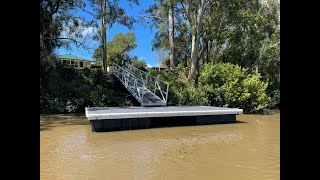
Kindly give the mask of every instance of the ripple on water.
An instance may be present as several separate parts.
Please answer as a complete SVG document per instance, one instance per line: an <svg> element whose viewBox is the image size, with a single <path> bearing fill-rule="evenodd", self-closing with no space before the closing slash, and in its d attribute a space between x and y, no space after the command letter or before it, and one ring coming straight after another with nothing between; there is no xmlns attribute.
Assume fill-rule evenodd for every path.
<svg viewBox="0 0 320 180"><path fill-rule="evenodd" d="M85 118L74 116L69 117L65 120L60 116L50 117L50 122L55 122L55 126L50 126L47 121L41 119L41 123L47 126L48 130L40 130L40 171L41 179L187 179L237 179L241 180L260 179L279 179L280 169L280 152L279 115L242 115L238 118L245 123L241 123L221 125L197 126L149 129L142 130L102 133L93 133ZM73 122L61 123L70 120Z"/></svg>

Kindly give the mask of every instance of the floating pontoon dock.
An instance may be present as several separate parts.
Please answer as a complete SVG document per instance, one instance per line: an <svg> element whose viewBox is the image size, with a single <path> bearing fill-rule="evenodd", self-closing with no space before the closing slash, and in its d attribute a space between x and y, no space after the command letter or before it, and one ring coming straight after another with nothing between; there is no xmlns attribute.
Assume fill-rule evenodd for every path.
<svg viewBox="0 0 320 180"><path fill-rule="evenodd" d="M108 131L134 129L152 128L153 127L179 125L194 125L203 124L226 123L236 122L236 114L242 114L244 110L235 108L225 108L209 106L167 106L169 83L162 80L129 64L123 66L113 63L112 73L119 81L132 95L140 103L141 107L91 107L85 109L86 117L90 120L93 131Z"/></svg>
<svg viewBox="0 0 320 180"><path fill-rule="evenodd" d="M201 125L208 124L225 123L229 123L236 122L236 115L244 113L242 109L234 108L227 108L208 106L167 106L163 107L94 107L86 108L85 111L86 117L90 120L93 131L112 131L117 130L140 129L156 127L157 123L165 122L169 124L188 124Z"/></svg>

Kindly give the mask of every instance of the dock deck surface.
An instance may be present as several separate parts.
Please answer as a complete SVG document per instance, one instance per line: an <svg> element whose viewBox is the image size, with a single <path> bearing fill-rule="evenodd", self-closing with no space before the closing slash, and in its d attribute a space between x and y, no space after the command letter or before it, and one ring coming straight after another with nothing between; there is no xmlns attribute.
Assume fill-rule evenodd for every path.
<svg viewBox="0 0 320 180"><path fill-rule="evenodd" d="M209 106L167 106L163 107L90 107L85 109L85 113L88 120L97 120L114 119L137 118L162 117L188 116L196 116L219 115L235 115L244 113L242 109L234 108L228 108Z"/></svg>

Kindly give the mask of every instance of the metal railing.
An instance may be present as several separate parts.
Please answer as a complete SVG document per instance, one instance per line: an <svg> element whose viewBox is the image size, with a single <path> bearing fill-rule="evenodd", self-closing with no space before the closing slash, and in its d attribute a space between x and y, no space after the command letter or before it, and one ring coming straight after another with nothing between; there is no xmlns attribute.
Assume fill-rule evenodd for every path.
<svg viewBox="0 0 320 180"><path fill-rule="evenodd" d="M142 106L143 104L143 99L146 92L150 92L161 99L161 100L166 106L168 97L169 83L165 82L154 76L139 69L135 67L130 64L126 64L122 67L115 63L113 63L113 67L114 67L113 73L120 81L136 98L140 103Z"/></svg>
<svg viewBox="0 0 320 180"><path fill-rule="evenodd" d="M167 103L169 84L169 83L162 80L152 75L137 68L130 64L126 63L125 66L126 68L136 75L136 76L145 81L145 87L151 91L153 90L153 93L159 96L161 96L160 98L166 103Z"/></svg>

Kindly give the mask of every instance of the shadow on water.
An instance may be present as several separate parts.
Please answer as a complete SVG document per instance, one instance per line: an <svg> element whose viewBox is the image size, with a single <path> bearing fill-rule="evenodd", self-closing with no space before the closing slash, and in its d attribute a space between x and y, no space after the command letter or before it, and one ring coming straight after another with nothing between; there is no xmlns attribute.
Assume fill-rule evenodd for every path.
<svg viewBox="0 0 320 180"><path fill-rule="evenodd" d="M249 122L241 121L238 120L234 123L247 123Z"/></svg>
<svg viewBox="0 0 320 180"><path fill-rule="evenodd" d="M238 123L246 123L248 122L236 120L235 122L218 122L220 121L210 123L208 124L198 124L195 116L191 117L171 117L155 118L151 118L150 123L150 127L153 128L165 128L170 127L189 126L197 126L216 125L233 124Z"/></svg>
<svg viewBox="0 0 320 180"><path fill-rule="evenodd" d="M261 110L256 112L250 115L271 115L279 113L279 110L277 109L264 109L266 110Z"/></svg>
<svg viewBox="0 0 320 180"><path fill-rule="evenodd" d="M91 124L89 122L83 114L54 114L56 115L50 114L43 114L41 115L40 116L40 131L47 130L49 130L54 127L57 127L69 125L87 125Z"/></svg>
<svg viewBox="0 0 320 180"><path fill-rule="evenodd" d="M85 114L43 114L41 115L40 116L40 131L51 130L51 128L64 126L75 125L90 125L90 123L84 115ZM188 126L195 126L216 125L230 124L241 123L246 123L248 122L236 120L235 122L218 122L207 124L198 124L196 118L194 117L163 117L161 118L151 118L150 121L150 128L167 128L171 127Z"/></svg>

